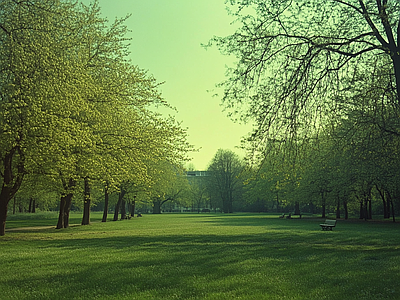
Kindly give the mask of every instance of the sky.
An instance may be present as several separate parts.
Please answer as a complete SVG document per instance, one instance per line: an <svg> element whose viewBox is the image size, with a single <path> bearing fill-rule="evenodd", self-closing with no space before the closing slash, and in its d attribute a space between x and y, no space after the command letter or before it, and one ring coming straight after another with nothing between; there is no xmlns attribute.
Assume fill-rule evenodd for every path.
<svg viewBox="0 0 400 300"><path fill-rule="evenodd" d="M249 133L251 129L250 125L235 123L228 118L221 105L221 90L216 89L215 85L223 80L227 65L232 65L233 58L221 55L216 48L204 49L200 44L206 44L214 36L225 36L234 32L234 25L230 25L233 20L225 10L224 0L99 0L102 13L109 21L131 14L130 18L125 23L131 32L127 36L131 38L130 47L132 63L147 71L155 77L158 82L165 82L160 89L165 100L177 109L178 113L170 112L177 120L182 122L181 126L188 129L188 142L201 150L190 154L195 170L205 170L218 149L230 149L243 156L244 152L234 147L240 145L241 138ZM220 96L213 96L216 92Z"/></svg>

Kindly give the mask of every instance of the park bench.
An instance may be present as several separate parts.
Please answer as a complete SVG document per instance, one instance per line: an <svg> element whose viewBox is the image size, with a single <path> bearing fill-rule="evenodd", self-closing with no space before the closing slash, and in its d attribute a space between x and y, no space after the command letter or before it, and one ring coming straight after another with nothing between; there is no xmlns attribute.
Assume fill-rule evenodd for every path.
<svg viewBox="0 0 400 300"><path fill-rule="evenodd" d="M336 220L334 220L326 219L324 223L322 224L318 224L321 226L322 230L328 231L326 230L332 230L332 228L336 226Z"/></svg>

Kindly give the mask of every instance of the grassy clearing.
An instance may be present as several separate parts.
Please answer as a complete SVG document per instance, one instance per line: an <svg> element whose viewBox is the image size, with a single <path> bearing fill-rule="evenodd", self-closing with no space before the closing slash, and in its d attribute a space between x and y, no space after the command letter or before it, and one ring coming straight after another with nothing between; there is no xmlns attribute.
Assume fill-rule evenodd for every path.
<svg viewBox="0 0 400 300"><path fill-rule="evenodd" d="M6 236L0 238L0 299L342 299L400 299L400 225L391 223L355 222L339 221L333 232L323 232L318 225L321 221L317 219L279 219L274 215L252 214L217 215L213 214L166 214L162 215L146 215L142 218L106 223L96 222L89 226L77 226L58 231L52 228L7 231ZM31 220L9 220L8 228L31 224ZM49 217L35 223L49 225L54 225L56 220ZM94 214L92 219L99 220L102 216Z"/></svg>

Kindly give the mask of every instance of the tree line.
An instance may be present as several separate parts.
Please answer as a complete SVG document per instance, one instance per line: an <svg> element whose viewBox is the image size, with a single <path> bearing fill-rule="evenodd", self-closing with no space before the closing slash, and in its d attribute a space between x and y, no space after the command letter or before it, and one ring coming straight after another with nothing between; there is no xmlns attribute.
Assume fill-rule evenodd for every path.
<svg viewBox="0 0 400 300"><path fill-rule="evenodd" d="M9 1L0 3L1 98L1 122L2 188L0 196L0 218L4 227L8 204L17 192L29 199L34 191L60 194L60 214L59 227L67 226L71 202L79 192L81 208L87 218L94 191L103 191L105 207L109 195L113 195L117 213L122 208L125 194L132 206L139 197L151 202L157 214L168 204L177 203L198 208L207 207L228 213L239 210L320 213L324 217L331 212L344 219L355 213L361 218L369 220L374 212L394 220L400 209L400 192L398 184L400 126L399 122L400 56L399 26L400 4L396 1L383 0L283 1L262 0L228 1L229 11L239 25L234 33L225 37L213 37L208 46L216 46L224 54L236 56L236 64L227 70L226 80L218 85L224 89L222 100L227 110L234 118L254 122L254 129L244 141L248 154L246 164L230 150L219 150L210 162L207 179L188 181L180 165L191 146L186 143L186 132L172 119L163 118L149 108L159 105L167 105L157 90L158 83L145 72L128 61L124 19L117 20L109 26L100 16L97 3L89 6L60 1Z"/></svg>
<svg viewBox="0 0 400 300"><path fill-rule="evenodd" d="M94 191L103 191L106 203L110 194L115 193L136 195L144 197L155 197L158 181L167 174L180 172L182 161L187 159L187 152L193 148L186 142L186 131L171 117L166 118L155 112L157 106L169 106L158 91L159 83L145 71L134 65L129 59L127 29L122 18L110 23L102 17L97 1L87 6L77 2L57 0L36 1L28 0L17 1L7 0L0 2L0 152L1 158L0 235L4 235L9 203L16 195L28 199L36 199L38 195L59 195L59 221L56 228L68 227L68 218L72 202L83 209L82 225L90 223L90 208L94 200L92 196ZM46 206L46 196L42 197L42 205Z"/></svg>
<svg viewBox="0 0 400 300"><path fill-rule="evenodd" d="M400 5L398 1L377 0L290 1L239 0L228 2L229 12L235 18L238 29L232 35L212 38L207 46L215 46L224 54L236 57L236 63L228 69L226 79L218 85L224 89L222 100L225 107L234 118L254 122L254 130L244 141L249 153L250 177L245 180L247 193L251 194L254 202L264 199L275 199L274 210L290 205L297 213L302 205L312 211L318 208L325 217L328 206L335 205L336 217L347 216L350 208L358 207L360 218L370 219L374 205L373 199L381 203L379 210L385 217L393 217L400 209L399 169L400 105Z"/></svg>

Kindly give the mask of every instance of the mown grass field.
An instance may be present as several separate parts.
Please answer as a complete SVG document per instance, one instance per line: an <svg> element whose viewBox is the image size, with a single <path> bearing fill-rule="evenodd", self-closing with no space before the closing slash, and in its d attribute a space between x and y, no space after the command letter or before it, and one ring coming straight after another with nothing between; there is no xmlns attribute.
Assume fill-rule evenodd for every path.
<svg viewBox="0 0 400 300"><path fill-rule="evenodd" d="M0 299L308 299L400 299L400 223L356 222L339 221L333 232L324 232L319 228L320 219L279 219L276 215L254 214L178 214L146 215L142 218L107 223L95 222L88 226L75 226L62 230L54 230L57 215L43 214L29 220L24 217L10 218L6 228L18 228L6 231L6 236L0 238ZM42 225L54 227L17 229L24 226L37 226ZM80 215L74 215L70 223L80 223ZM101 214L92 214L92 220L99 221Z"/></svg>

